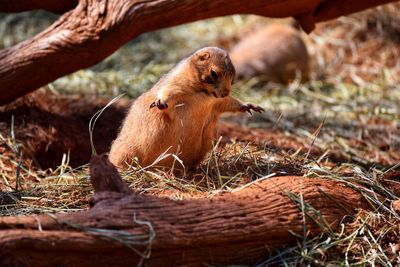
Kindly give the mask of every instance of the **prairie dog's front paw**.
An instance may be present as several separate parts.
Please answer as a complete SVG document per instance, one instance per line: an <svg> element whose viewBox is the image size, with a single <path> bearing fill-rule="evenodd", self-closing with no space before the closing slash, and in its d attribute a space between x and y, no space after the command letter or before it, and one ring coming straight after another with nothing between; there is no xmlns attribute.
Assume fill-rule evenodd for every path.
<svg viewBox="0 0 400 267"><path fill-rule="evenodd" d="M265 110L262 107L251 104L242 104L240 108L240 111L244 112L248 112L248 113L252 114L251 112L252 110L259 113L261 113Z"/></svg>
<svg viewBox="0 0 400 267"><path fill-rule="evenodd" d="M168 108L168 104L164 101L159 99L157 100L152 103L151 102L150 109L156 107L161 110L167 109Z"/></svg>

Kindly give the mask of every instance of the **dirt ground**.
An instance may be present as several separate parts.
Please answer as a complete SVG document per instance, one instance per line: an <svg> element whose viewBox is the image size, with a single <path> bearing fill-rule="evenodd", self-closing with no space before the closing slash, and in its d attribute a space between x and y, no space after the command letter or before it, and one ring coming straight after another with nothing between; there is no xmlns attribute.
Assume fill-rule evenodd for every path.
<svg viewBox="0 0 400 267"><path fill-rule="evenodd" d="M30 158L37 167L44 168L54 168L60 164L63 154L70 154L70 165L76 167L88 163L91 154L91 150L88 125L91 118L94 114L108 103L109 99L99 97L93 98L81 95L65 96L59 96L50 92L39 91L22 98L15 102L9 105L1 107L0 114L0 131L3 133L9 133L14 132L16 143L20 144L20 149L23 154L23 158ZM98 122L94 137L95 146L99 153L103 153L108 151L110 143L116 136L120 124L124 116L127 105L122 104L111 106ZM14 124L11 129L11 120L14 116ZM3 153L6 151L3 146Z"/></svg>

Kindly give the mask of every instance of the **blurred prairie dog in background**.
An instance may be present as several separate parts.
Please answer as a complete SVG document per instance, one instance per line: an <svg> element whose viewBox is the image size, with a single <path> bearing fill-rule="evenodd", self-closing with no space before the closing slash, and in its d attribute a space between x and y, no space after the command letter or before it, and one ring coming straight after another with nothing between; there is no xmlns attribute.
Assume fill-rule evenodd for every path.
<svg viewBox="0 0 400 267"><path fill-rule="evenodd" d="M179 62L170 72L163 77L147 92L134 101L124 121L120 132L116 140L112 143L109 158L114 165L127 168L132 163L135 156L138 160L140 165L144 167L152 164L162 153L172 153L178 156L183 162L184 166L192 168L198 164L212 147L212 142L216 134L216 125L221 114L225 112L262 112L262 108L249 104L243 104L238 100L230 96L231 86L235 77L235 70L226 51L216 47L205 47ZM158 166L183 168L174 157L170 156L155 164Z"/></svg>
<svg viewBox="0 0 400 267"><path fill-rule="evenodd" d="M303 81L308 79L309 73L309 57L306 45L298 30L288 25L274 24L261 28L242 37L240 41L231 49L230 55L237 72L238 78L250 78L255 75L264 75L268 80L283 83L288 83L296 78L296 73L300 74Z"/></svg>

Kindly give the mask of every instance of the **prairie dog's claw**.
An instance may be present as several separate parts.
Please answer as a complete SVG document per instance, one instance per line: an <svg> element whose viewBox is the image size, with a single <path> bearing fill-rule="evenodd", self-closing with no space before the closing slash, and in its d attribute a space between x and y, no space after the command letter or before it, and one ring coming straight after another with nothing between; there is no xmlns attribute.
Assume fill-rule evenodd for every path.
<svg viewBox="0 0 400 267"><path fill-rule="evenodd" d="M253 110L254 111L260 113L261 113L265 110L262 107L253 105L254 104L243 104L240 109L240 111L245 112L247 112L252 115L251 111Z"/></svg>
<svg viewBox="0 0 400 267"><path fill-rule="evenodd" d="M151 109L152 108L156 107L161 110L167 109L168 108L168 104L164 101L159 99L157 100L152 103L151 104L149 108Z"/></svg>
<svg viewBox="0 0 400 267"><path fill-rule="evenodd" d="M254 107L254 110L259 113L261 113L265 111L262 107L258 106Z"/></svg>

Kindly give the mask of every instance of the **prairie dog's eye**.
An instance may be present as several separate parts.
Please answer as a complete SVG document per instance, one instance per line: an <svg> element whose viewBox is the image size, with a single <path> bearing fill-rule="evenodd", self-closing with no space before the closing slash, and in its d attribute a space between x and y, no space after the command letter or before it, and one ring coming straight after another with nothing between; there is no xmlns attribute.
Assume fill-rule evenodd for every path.
<svg viewBox="0 0 400 267"><path fill-rule="evenodd" d="M220 78L219 77L217 73L213 70L211 70L211 73L210 73L213 80L216 81Z"/></svg>

